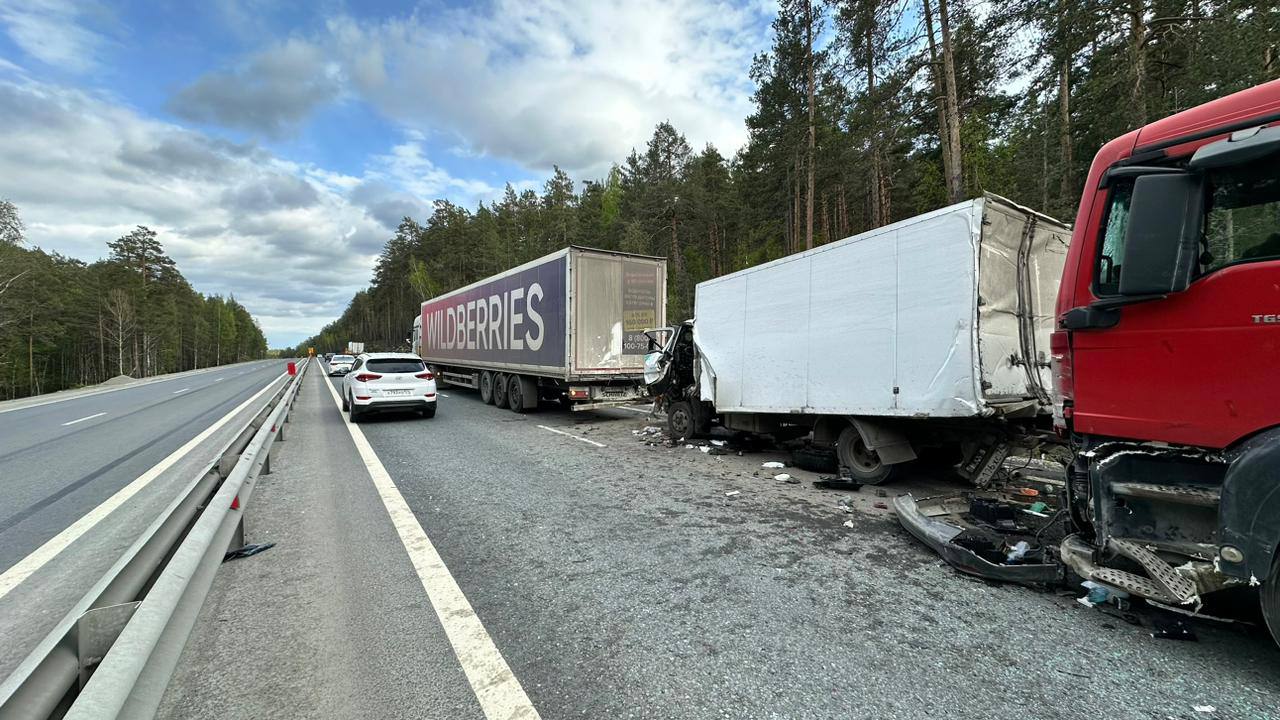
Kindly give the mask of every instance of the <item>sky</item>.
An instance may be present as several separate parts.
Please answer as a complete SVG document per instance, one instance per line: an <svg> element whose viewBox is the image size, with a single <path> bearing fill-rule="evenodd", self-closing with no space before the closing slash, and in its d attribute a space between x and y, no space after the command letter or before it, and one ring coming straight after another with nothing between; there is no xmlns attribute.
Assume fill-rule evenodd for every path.
<svg viewBox="0 0 1280 720"><path fill-rule="evenodd" d="M669 119L697 148L709 142L729 155L744 143L752 89L747 73L753 55L768 48L775 0L490 0L486 2L281 1L233 0L98 3L91 0L0 0L0 196L18 206L29 244L91 262L106 255L106 244L140 224L153 228L194 288L206 294L234 295L259 320L273 348L295 345L340 315L353 293L368 284L376 255L404 216L426 219L433 200L445 198L468 207L499 198L505 185L539 188L557 164L579 181L602 178L610 166L647 141L656 123Z"/></svg>

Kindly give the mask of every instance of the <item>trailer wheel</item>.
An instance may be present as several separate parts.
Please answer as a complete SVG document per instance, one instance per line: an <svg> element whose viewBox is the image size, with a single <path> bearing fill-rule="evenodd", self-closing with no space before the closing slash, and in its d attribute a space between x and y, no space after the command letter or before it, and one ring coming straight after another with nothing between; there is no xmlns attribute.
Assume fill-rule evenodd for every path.
<svg viewBox="0 0 1280 720"><path fill-rule="evenodd" d="M497 407L504 408L508 407L507 396L507 376L502 373L494 373L492 380L492 392L491 390L493 404Z"/></svg>
<svg viewBox="0 0 1280 720"><path fill-rule="evenodd" d="M667 419L668 433L673 440L684 441L695 436L696 424L693 408L690 403L685 401L680 401L667 406Z"/></svg>
<svg viewBox="0 0 1280 720"><path fill-rule="evenodd" d="M877 453L867 447L859 431L851 426L847 426L841 432L838 438L836 448L840 466L855 480L864 484L876 485L888 482L895 474L896 465L884 464Z"/></svg>
<svg viewBox="0 0 1280 720"><path fill-rule="evenodd" d="M519 375L511 375L508 380L507 399L509 408L515 412L523 414L537 409L538 400L536 383L530 378Z"/></svg>
<svg viewBox="0 0 1280 720"><path fill-rule="evenodd" d="M1280 646L1280 551L1278 551L1273 561L1271 573L1269 577L1260 589L1260 599L1263 614L1267 625L1275 642Z"/></svg>
<svg viewBox="0 0 1280 720"><path fill-rule="evenodd" d="M484 404L494 404L493 387L493 383L494 377L492 373L486 370L481 372L479 380L479 386L480 398Z"/></svg>

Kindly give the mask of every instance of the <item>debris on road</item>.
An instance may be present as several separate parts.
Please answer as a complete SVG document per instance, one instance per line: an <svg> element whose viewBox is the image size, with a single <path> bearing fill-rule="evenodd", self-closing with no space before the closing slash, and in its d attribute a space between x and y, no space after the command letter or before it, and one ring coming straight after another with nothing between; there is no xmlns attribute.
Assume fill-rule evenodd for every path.
<svg viewBox="0 0 1280 720"><path fill-rule="evenodd" d="M774 479L778 481L788 482L792 479L792 475L785 473L774 475Z"/></svg>
<svg viewBox="0 0 1280 720"><path fill-rule="evenodd" d="M784 463L776 461L770 461L763 463L761 467L767 469L781 469L787 467Z"/></svg>
<svg viewBox="0 0 1280 720"><path fill-rule="evenodd" d="M1042 517L1020 511L1027 506L999 491L966 492L917 500L908 493L894 499L893 508L904 528L936 552L949 564L962 572L986 579L1037 586L1059 584L1065 577L1065 569L1058 559L1057 544L1064 534L1064 527L1056 521L1060 513Z"/></svg>
<svg viewBox="0 0 1280 720"><path fill-rule="evenodd" d="M876 501L873 505L874 508L888 510L889 506L885 502L881 501Z"/></svg>
<svg viewBox="0 0 1280 720"><path fill-rule="evenodd" d="M275 542L266 542L268 543L252 544L246 545L236 550L230 551L224 554L223 562L252 556L274 547Z"/></svg>
<svg viewBox="0 0 1280 720"><path fill-rule="evenodd" d="M862 484L848 478L838 477L823 477L813 483L814 487L825 489L851 491L855 492L861 490Z"/></svg>
<svg viewBox="0 0 1280 720"><path fill-rule="evenodd" d="M851 520L846 520L842 525L847 528L856 528L855 523Z"/></svg>
<svg viewBox="0 0 1280 720"><path fill-rule="evenodd" d="M731 497L736 496L740 494L740 491L736 490L732 490L734 491L729 491L725 493L726 498L727 497Z"/></svg>

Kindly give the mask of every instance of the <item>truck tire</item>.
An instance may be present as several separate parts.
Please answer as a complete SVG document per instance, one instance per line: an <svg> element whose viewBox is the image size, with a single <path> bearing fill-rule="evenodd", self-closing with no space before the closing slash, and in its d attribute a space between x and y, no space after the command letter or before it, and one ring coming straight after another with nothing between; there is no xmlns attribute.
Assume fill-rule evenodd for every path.
<svg viewBox="0 0 1280 720"><path fill-rule="evenodd" d="M507 398L509 408L515 412L523 414L536 410L538 405L537 386L533 379L525 376L517 375L511 375L508 381Z"/></svg>
<svg viewBox="0 0 1280 720"><path fill-rule="evenodd" d="M860 432L851 425L842 429L837 441L836 450L841 470L856 481L864 484L875 485L886 483L894 477L897 466L883 463L876 452L867 448Z"/></svg>
<svg viewBox="0 0 1280 720"><path fill-rule="evenodd" d="M497 407L504 408L508 407L507 396L507 376L502 373L494 373L492 380L492 392L491 390L493 404Z"/></svg>
<svg viewBox="0 0 1280 720"><path fill-rule="evenodd" d="M481 372L479 380L479 391L482 402L490 405L494 403L493 390L493 383L494 377L492 372L486 370Z"/></svg>
<svg viewBox="0 0 1280 720"><path fill-rule="evenodd" d="M1266 623L1276 644L1280 646L1280 548L1273 559L1271 574L1260 589L1260 598L1262 611Z"/></svg>
<svg viewBox="0 0 1280 720"><path fill-rule="evenodd" d="M667 406L667 425L668 433L673 440L680 442L693 438L697 433L697 422L694 410L691 404L685 401L680 401Z"/></svg>

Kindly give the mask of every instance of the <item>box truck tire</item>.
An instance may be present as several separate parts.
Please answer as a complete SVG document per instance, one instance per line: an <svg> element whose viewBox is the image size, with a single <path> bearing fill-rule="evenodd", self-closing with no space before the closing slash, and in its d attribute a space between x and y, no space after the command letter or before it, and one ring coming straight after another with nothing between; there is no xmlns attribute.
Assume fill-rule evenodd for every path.
<svg viewBox="0 0 1280 720"><path fill-rule="evenodd" d="M841 468L855 480L865 484L877 485L885 483L893 478L899 465L885 464L876 452L868 448L860 432L851 425L842 429L836 444L837 455Z"/></svg>
<svg viewBox="0 0 1280 720"><path fill-rule="evenodd" d="M481 372L479 380L479 391L482 402L490 405L494 404L493 386L494 377L492 372L486 370Z"/></svg>
<svg viewBox="0 0 1280 720"><path fill-rule="evenodd" d="M507 408L507 375L500 373L494 373L492 380L492 399L493 403L496 407L503 408Z"/></svg>
<svg viewBox="0 0 1280 720"><path fill-rule="evenodd" d="M1266 623L1276 643L1280 646L1280 547L1274 555L1270 576L1264 583L1260 590L1260 595L1262 610Z"/></svg>
<svg viewBox="0 0 1280 720"><path fill-rule="evenodd" d="M514 411L522 414L537 410L538 400L537 386L533 378L521 375L511 375L508 381L507 400L509 408Z"/></svg>

